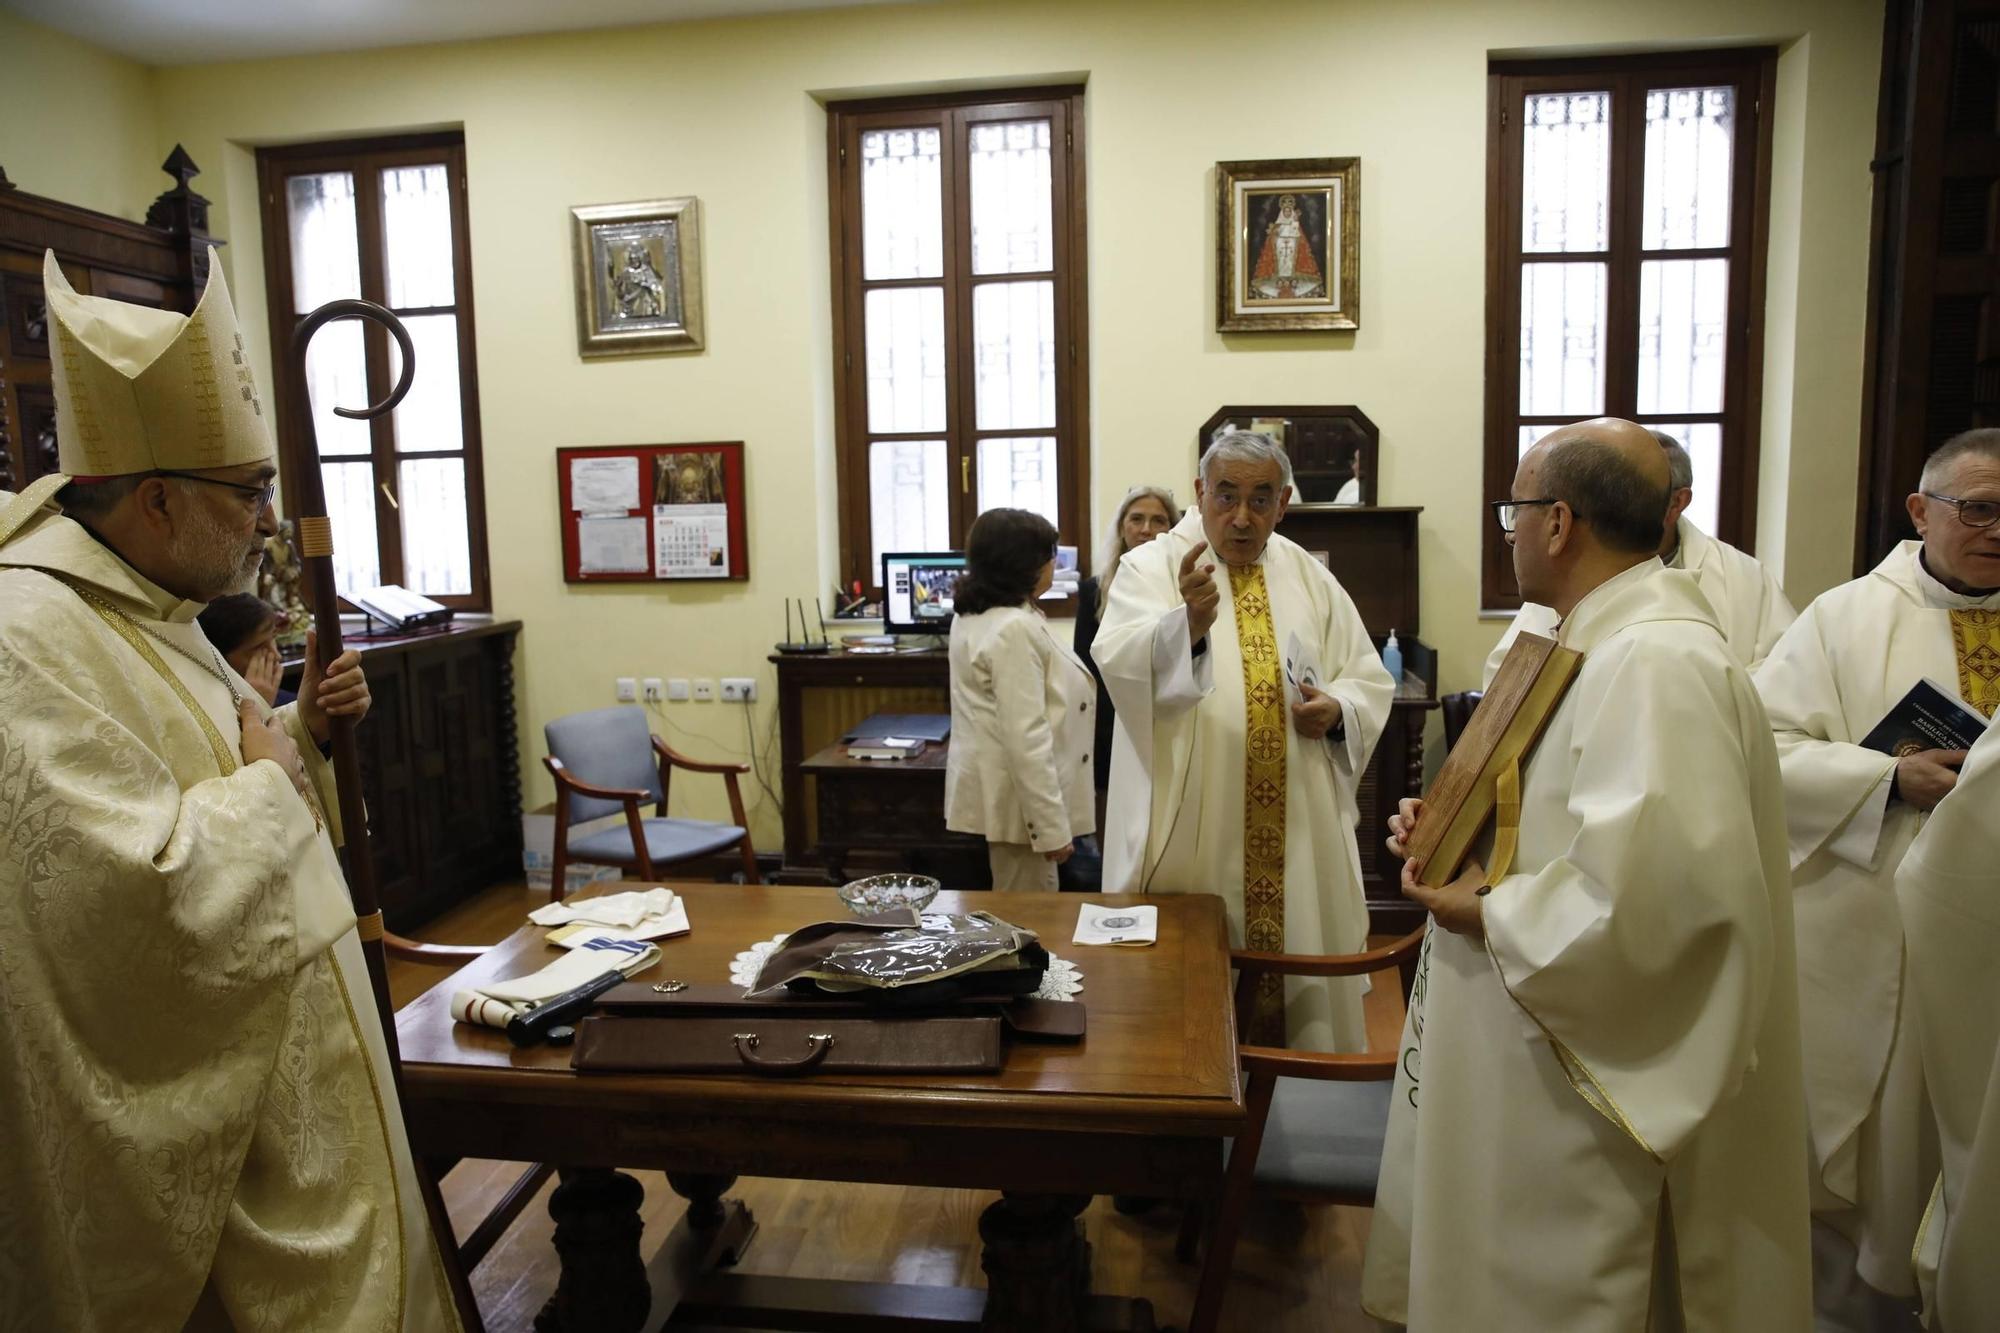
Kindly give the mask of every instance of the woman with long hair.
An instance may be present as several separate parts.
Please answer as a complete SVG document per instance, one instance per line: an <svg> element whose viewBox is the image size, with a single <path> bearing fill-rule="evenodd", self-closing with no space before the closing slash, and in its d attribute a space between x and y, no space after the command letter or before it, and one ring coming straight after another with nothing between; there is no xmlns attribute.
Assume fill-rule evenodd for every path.
<svg viewBox="0 0 2000 1333"><path fill-rule="evenodd" d="M1132 486L1118 506L1105 541L1098 574L1079 584L1073 643L1075 652L1097 680L1094 784L1100 803L1108 787L1114 712L1089 649L1098 627L1099 608L1105 605L1122 556L1172 528L1181 519L1171 491L1155 485Z"/></svg>
<svg viewBox="0 0 2000 1333"><path fill-rule="evenodd" d="M949 646L952 731L946 774L946 827L986 837L993 889L1055 891L1058 865L1072 856L1075 838L1095 831L1095 805L1090 780L1095 682L1081 662L1054 636L1034 602L1052 583L1057 532L1045 518L1028 510L991 509L975 520L967 539L966 572L956 586Z"/></svg>

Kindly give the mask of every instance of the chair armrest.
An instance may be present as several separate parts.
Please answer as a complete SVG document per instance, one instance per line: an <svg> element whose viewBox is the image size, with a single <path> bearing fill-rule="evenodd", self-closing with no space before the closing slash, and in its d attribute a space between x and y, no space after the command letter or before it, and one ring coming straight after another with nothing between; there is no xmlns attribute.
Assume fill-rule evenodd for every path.
<svg viewBox="0 0 2000 1333"><path fill-rule="evenodd" d="M1425 927L1419 927L1390 945L1361 953L1338 955L1298 955L1232 950L1231 959L1235 968L1244 973L1304 976L1344 976L1363 975L1399 966L1405 959L1413 957L1422 943Z"/></svg>
<svg viewBox="0 0 2000 1333"><path fill-rule="evenodd" d="M544 763L554 778L559 789L565 789L590 798L623 802L630 809L636 809L639 804L653 799L653 794L643 789L620 789L599 786L582 781L569 772L560 760L552 756L544 756Z"/></svg>
<svg viewBox="0 0 2000 1333"><path fill-rule="evenodd" d="M1279 1077L1307 1078L1328 1081L1385 1081L1394 1078L1400 1056L1396 1052L1347 1054L1304 1052L1272 1047L1244 1046L1239 1048L1239 1060L1245 1071Z"/></svg>
<svg viewBox="0 0 2000 1333"><path fill-rule="evenodd" d="M679 754L658 736L654 734L651 738L656 753L671 766L693 772L715 774L735 773L740 774L748 773L752 770L748 764L734 763L713 763L695 760Z"/></svg>
<svg viewBox="0 0 2000 1333"><path fill-rule="evenodd" d="M384 933L384 951L390 957L423 965L458 967L483 955L491 946L458 946L431 944L409 939L393 933Z"/></svg>

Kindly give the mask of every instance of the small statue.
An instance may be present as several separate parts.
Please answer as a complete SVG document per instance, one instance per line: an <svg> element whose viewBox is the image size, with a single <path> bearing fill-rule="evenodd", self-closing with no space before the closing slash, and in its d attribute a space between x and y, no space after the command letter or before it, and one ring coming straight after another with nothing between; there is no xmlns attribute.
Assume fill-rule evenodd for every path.
<svg viewBox="0 0 2000 1333"><path fill-rule="evenodd" d="M312 618L302 599L300 588L303 572L302 559L297 548L291 519L281 519L277 533L267 539L258 578L258 594L282 614L276 641L281 648L302 647Z"/></svg>
<svg viewBox="0 0 2000 1333"><path fill-rule="evenodd" d="M625 318L656 318L664 315L666 308L664 280L644 247L633 243L625 249L622 271L614 266L609 274L619 315Z"/></svg>

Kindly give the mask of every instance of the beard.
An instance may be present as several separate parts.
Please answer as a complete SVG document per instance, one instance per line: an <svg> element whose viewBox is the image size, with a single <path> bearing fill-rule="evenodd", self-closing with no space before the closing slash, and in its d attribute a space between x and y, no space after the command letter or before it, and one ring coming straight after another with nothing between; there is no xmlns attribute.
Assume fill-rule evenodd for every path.
<svg viewBox="0 0 2000 1333"><path fill-rule="evenodd" d="M217 521L205 506L195 506L168 545L168 558L181 573L183 585L193 591L190 600L208 602L229 594L253 591L263 554L263 538L255 533L248 536Z"/></svg>

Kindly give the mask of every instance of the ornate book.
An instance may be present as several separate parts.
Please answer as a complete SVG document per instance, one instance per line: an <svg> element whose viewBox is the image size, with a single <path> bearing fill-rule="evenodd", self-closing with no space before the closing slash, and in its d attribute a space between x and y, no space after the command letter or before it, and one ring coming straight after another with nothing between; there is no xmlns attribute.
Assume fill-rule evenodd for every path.
<svg viewBox="0 0 2000 1333"><path fill-rule="evenodd" d="M1501 836L1496 837L1496 849L1512 859L1512 831L1519 826L1518 770L1562 699L1583 657L1543 636L1521 634L1513 646L1424 799L1423 812L1408 841L1409 854L1423 862L1420 882L1436 888L1456 877L1473 844L1501 802L1502 786L1512 786L1512 825L1503 811ZM1506 869L1495 865L1493 879Z"/></svg>

